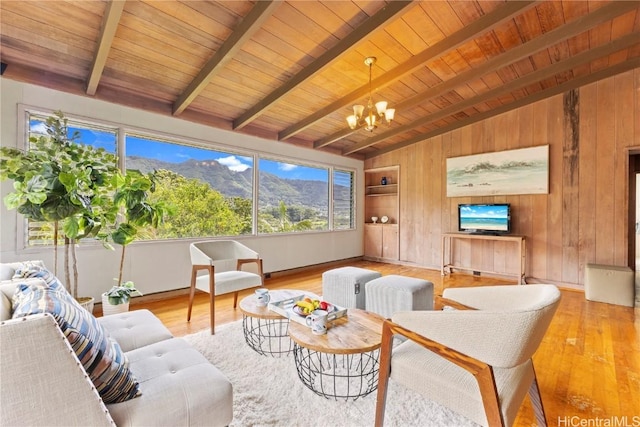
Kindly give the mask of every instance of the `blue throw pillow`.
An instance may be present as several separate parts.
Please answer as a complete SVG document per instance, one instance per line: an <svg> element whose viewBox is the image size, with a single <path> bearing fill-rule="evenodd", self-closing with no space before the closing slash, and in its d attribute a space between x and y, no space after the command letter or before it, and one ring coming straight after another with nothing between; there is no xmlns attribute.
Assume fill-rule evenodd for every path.
<svg viewBox="0 0 640 427"><path fill-rule="evenodd" d="M53 279L49 278L52 286L39 284L19 284L13 297L13 318L21 317L39 313L49 313L54 317L105 403L109 404L125 401L140 395L139 384L129 369L129 362L118 343L110 338L108 333L100 323L72 297L53 275Z"/></svg>

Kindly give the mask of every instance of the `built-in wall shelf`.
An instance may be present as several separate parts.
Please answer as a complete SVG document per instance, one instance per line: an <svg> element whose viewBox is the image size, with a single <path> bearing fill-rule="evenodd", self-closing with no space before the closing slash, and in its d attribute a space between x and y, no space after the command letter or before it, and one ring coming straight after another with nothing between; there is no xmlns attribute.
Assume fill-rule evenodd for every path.
<svg viewBox="0 0 640 427"><path fill-rule="evenodd" d="M398 184L387 184L385 185L372 185L366 186L366 196L393 196L397 195L398 191Z"/></svg>
<svg viewBox="0 0 640 427"><path fill-rule="evenodd" d="M399 260L399 167L394 166L365 170L365 210L364 249L364 256L375 260L384 260L388 261ZM385 216L389 219L384 225L381 220ZM377 217L377 224L372 224L372 217Z"/></svg>

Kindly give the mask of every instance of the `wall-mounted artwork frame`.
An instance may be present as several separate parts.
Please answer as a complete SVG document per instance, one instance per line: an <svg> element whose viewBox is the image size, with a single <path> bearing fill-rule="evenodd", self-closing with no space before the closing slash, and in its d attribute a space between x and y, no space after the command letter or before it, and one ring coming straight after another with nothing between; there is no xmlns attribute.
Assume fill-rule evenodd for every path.
<svg viewBox="0 0 640 427"><path fill-rule="evenodd" d="M517 194L549 194L549 145L473 155L449 158L446 161L447 183L447 197L484 196L512 195Z"/></svg>

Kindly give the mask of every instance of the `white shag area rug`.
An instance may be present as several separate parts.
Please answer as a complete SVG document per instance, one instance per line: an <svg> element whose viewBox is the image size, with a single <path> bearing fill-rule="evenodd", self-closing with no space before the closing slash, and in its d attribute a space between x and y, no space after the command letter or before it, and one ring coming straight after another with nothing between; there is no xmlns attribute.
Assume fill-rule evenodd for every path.
<svg viewBox="0 0 640 427"><path fill-rule="evenodd" d="M373 426L375 417L376 391L355 401L334 401L317 395L306 387L298 377L293 355L277 358L259 355L245 343L242 328L242 321L216 327L216 335L211 335L208 329L201 332L183 337L228 377L233 386L234 418L231 426L316 426L338 427ZM473 422L422 396L391 381L388 389L385 426L477 426Z"/></svg>

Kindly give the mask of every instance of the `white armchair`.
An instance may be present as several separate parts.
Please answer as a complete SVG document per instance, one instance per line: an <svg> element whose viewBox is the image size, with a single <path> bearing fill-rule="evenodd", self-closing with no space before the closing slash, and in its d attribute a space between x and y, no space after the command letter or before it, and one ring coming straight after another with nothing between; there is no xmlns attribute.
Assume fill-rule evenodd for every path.
<svg viewBox="0 0 640 427"><path fill-rule="evenodd" d="M400 312L393 315L393 319L384 322L383 328L376 416L376 426L383 426L388 379L396 381L453 410L481 425L497 426L512 425L528 390L539 425L547 425L532 360L532 356L541 342L560 301L560 292L555 285L517 285L446 289L443 295L445 304L456 308L452 310ZM409 339L393 348L394 334L405 336ZM403 402L390 402L399 405Z"/></svg>
<svg viewBox="0 0 640 427"><path fill-rule="evenodd" d="M211 334L215 334L215 296L234 292L234 310L237 306L238 291L264 285L262 260L256 252L236 241L228 240L214 240L191 243L190 250L192 268L189 300L187 321L190 321L194 297L196 288L210 294L210 314ZM252 263L256 264L257 273L243 270L243 265Z"/></svg>

